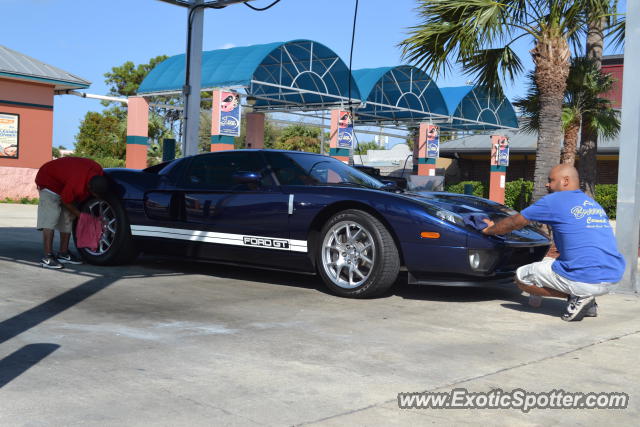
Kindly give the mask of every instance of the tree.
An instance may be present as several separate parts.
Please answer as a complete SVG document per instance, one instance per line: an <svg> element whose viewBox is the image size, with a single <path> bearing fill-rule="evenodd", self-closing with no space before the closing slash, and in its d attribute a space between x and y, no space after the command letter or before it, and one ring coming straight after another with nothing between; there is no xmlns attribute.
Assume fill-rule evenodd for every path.
<svg viewBox="0 0 640 427"><path fill-rule="evenodd" d="M88 112L81 123L78 134L76 135L75 154L79 156L95 158L108 158L123 159L126 152L126 121L123 121L114 110L106 110L102 113L94 112Z"/></svg>
<svg viewBox="0 0 640 427"><path fill-rule="evenodd" d="M403 56L434 75L443 73L450 69L452 59L460 63L464 73L475 76L478 84L486 86L490 91L501 92L502 80L511 81L523 71L521 60L511 47L514 42L527 37L533 44L531 55L535 65L534 80L540 96L540 130L538 134L536 163L534 175L534 201L545 195L548 172L559 161L562 136L562 124L561 119L566 82L569 71L571 53L569 43L579 44L580 31L585 27L587 3L592 0L482 0L419 0L418 11L424 22L411 28L410 37L402 42Z"/></svg>
<svg viewBox="0 0 640 427"><path fill-rule="evenodd" d="M624 40L625 20L617 17L617 1L603 0L591 0L587 20L586 57L593 61L598 70L601 68L605 36L605 31L609 29L609 34L614 40L614 44L620 46ZM581 129L579 157L579 170L582 189L591 196L595 196L595 186L597 179L597 157L598 129L589 125L593 120L589 111L584 116L584 122Z"/></svg>
<svg viewBox="0 0 640 427"><path fill-rule="evenodd" d="M358 143L355 148L354 151L355 154L364 154L366 155L368 150L382 150L386 149L384 147L380 147L375 141L370 141L368 142Z"/></svg>
<svg viewBox="0 0 640 427"><path fill-rule="evenodd" d="M561 157L561 163L574 164L580 127L588 125L602 135L608 138L616 136L620 128L619 113L611 107L611 102L599 95L610 90L614 82L613 78L607 74L603 74L592 59L582 57L573 59L567 81L562 117L564 136L564 144ZM522 129L528 132L537 132L540 126L539 107L540 96L533 80L533 76L529 74L529 84L528 97L517 99L514 105L521 108L525 122ZM586 122L587 116L590 123Z"/></svg>
<svg viewBox="0 0 640 427"><path fill-rule="evenodd" d="M311 152L316 153L320 153L320 129L315 127L308 126L301 124L294 124L283 129L281 134L276 141L275 148L279 149Z"/></svg>

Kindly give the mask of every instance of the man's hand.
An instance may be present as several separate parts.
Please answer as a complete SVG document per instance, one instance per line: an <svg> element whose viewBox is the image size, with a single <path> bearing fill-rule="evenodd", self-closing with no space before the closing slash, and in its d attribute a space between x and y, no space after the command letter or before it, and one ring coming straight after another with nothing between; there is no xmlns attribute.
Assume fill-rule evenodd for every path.
<svg viewBox="0 0 640 427"><path fill-rule="evenodd" d="M72 215L73 215L77 218L81 217L80 216L80 212L74 204L70 203L63 203L66 209L70 211Z"/></svg>
<svg viewBox="0 0 640 427"><path fill-rule="evenodd" d="M481 231L486 234L485 230L486 231L489 228L495 225L495 223L489 219L488 218L484 218L486 219L483 219L483 223L484 222L488 225Z"/></svg>
<svg viewBox="0 0 640 427"><path fill-rule="evenodd" d="M483 233L489 235L501 235L506 234L514 230L522 228L529 224L529 220L520 214L515 214L499 221L495 223L487 219L483 221L489 225L486 228L482 230Z"/></svg>

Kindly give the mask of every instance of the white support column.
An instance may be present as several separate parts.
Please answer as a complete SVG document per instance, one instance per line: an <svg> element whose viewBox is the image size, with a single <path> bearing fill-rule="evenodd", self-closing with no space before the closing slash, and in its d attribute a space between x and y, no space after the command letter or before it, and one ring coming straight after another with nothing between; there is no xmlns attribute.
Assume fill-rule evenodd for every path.
<svg viewBox="0 0 640 427"><path fill-rule="evenodd" d="M640 56L636 53L640 52L640 1L628 1L627 5L626 18L626 28L623 83L622 118L622 128L620 134L620 142L617 211L616 235L619 249L627 263L626 270L618 291L627 293L640 291L637 262L640 233L640 82L635 75L640 68Z"/></svg>
<svg viewBox="0 0 640 427"><path fill-rule="evenodd" d="M186 88L185 101L184 120L185 124L183 136L183 152L185 156L194 155L198 153L198 139L200 118L201 88L201 71L202 57L203 35L203 25L204 7L199 7L186 16L192 15L190 42L189 50L189 88ZM194 6L202 4L204 0L192 0L192 7L188 9L190 13ZM187 22L187 29L189 29L189 22ZM189 33L187 37L189 40Z"/></svg>

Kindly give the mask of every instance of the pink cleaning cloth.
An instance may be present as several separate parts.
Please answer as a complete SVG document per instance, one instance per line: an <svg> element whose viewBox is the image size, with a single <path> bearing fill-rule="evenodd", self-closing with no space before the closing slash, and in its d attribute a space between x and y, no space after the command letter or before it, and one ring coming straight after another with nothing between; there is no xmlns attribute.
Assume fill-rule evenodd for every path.
<svg viewBox="0 0 640 427"><path fill-rule="evenodd" d="M76 230L77 248L87 248L93 251L97 250L102 233L102 224L101 220L88 213L81 213L77 225Z"/></svg>

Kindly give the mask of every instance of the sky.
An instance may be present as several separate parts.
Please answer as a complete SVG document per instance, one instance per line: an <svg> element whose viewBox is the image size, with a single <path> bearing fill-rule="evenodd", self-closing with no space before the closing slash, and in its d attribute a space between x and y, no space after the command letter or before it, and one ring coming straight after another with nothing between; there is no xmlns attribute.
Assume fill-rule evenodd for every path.
<svg viewBox="0 0 640 427"><path fill-rule="evenodd" d="M0 44L93 82L86 92L105 95L108 91L103 74L125 62L146 63L153 57L164 54L169 56L184 53L186 46L186 9L157 0L0 0L2 8L2 24L0 28ZM220 10L210 9L205 10L203 50L208 50L298 39L310 39L324 44L332 49L348 64L355 0L283 0L265 12L254 11L242 4L232 5ZM360 0L359 4L353 60L353 69L399 65L403 63L398 44L408 36L409 27L418 24L415 0ZM54 97L54 122L53 145L72 148L81 120L88 111L101 111L104 107L96 100L66 95ZM470 78L456 70L448 74L435 77L439 87L464 85ZM528 71L534 68L528 51L532 47L526 38L514 45ZM513 84L504 87L509 99L526 94L524 74ZM255 0L251 4L259 8L270 4L273 0Z"/></svg>

